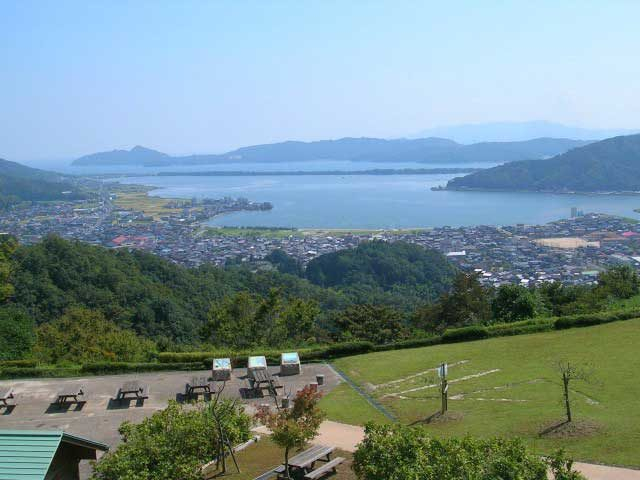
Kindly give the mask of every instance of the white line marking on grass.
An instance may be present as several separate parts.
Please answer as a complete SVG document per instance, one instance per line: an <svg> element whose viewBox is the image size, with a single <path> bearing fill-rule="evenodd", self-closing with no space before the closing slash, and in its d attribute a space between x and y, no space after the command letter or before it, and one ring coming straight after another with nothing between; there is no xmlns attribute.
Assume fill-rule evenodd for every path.
<svg viewBox="0 0 640 480"><path fill-rule="evenodd" d="M439 371L439 367L435 367L427 370L398 379L385 383L379 384L369 385L370 389L373 390L401 383L430 373ZM468 363L470 360L463 360L448 364L449 368L450 367L456 366Z"/></svg>
<svg viewBox="0 0 640 480"><path fill-rule="evenodd" d="M402 391L401 392L391 393L384 395L383 398L388 397L398 397L407 393L410 393L427 389L439 387L440 383L435 384L431 384ZM457 383L468 380L485 376L494 373L501 371L498 369L490 370L466 376L448 381L449 384Z"/></svg>

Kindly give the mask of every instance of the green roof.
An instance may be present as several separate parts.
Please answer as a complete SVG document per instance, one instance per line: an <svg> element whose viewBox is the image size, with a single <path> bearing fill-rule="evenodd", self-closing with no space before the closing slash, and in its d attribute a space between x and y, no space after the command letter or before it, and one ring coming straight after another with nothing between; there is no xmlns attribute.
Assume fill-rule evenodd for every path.
<svg viewBox="0 0 640 480"><path fill-rule="evenodd" d="M0 480L43 480L61 443L69 443L78 446L105 451L109 448L105 445L95 442L60 431L17 430L0 430Z"/></svg>

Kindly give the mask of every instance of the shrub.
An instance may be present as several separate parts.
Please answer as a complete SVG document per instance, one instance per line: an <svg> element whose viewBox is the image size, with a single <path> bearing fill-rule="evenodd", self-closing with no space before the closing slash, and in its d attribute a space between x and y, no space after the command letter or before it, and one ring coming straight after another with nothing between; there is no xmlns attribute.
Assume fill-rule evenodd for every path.
<svg viewBox="0 0 640 480"><path fill-rule="evenodd" d="M626 310L621 310L598 312L586 314L581 314L557 318L554 323L554 327L557 329L565 329L569 328L590 326L622 320L626 320L640 317L640 309L628 309Z"/></svg>
<svg viewBox="0 0 640 480"><path fill-rule="evenodd" d="M38 364L36 360L6 360L4 361L0 361L0 369L3 367L13 367L32 368L37 366Z"/></svg>
<svg viewBox="0 0 640 480"><path fill-rule="evenodd" d="M218 454L222 445L235 445L249 439L251 419L243 412L243 407L229 400L223 400L194 408L182 406L172 401L166 409L157 412L136 425L125 421L118 430L124 441L102 458L96 465L93 479L99 480L118 480L125 479L148 480L176 479L185 480L199 480L203 478L201 466L215 458Z"/></svg>
<svg viewBox="0 0 640 480"><path fill-rule="evenodd" d="M53 378L70 377L79 375L80 371L80 367L67 367L63 368L45 367L0 367L0 378L6 379L29 378Z"/></svg>
<svg viewBox="0 0 640 480"><path fill-rule="evenodd" d="M489 336L493 337L518 335L523 334L541 332L551 330L554 328L554 323L552 319L533 319L510 323L504 323L492 325L487 327L487 331L489 332Z"/></svg>
<svg viewBox="0 0 640 480"><path fill-rule="evenodd" d="M135 372L147 372L173 370L181 371L198 370L202 370L202 363L198 362L166 363L137 363L115 362L96 362L82 365L80 372L84 374L113 374ZM207 368L212 368L210 363Z"/></svg>
<svg viewBox="0 0 640 480"><path fill-rule="evenodd" d="M430 437L426 429L395 425L382 425L368 424L365 429L365 438L354 454L353 468L360 480L403 480L407 479L436 480L490 479L547 480L547 466L543 460L528 450L522 441L515 439L476 439L469 437L458 439L440 439Z"/></svg>
<svg viewBox="0 0 640 480"><path fill-rule="evenodd" d="M408 340L385 345L376 345L374 348L375 351L384 351L406 349L423 347L435 345L442 343L442 336L432 336L430 337L420 338L416 339Z"/></svg>
<svg viewBox="0 0 640 480"><path fill-rule="evenodd" d="M442 336L442 343L451 343L482 339L489 338L489 333L486 327L480 326L470 326L454 329L447 329Z"/></svg>

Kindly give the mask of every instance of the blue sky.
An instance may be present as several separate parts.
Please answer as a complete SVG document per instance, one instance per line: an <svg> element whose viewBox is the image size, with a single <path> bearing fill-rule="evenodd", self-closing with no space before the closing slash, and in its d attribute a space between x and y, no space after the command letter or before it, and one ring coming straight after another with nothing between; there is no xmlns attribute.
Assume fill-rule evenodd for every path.
<svg viewBox="0 0 640 480"><path fill-rule="evenodd" d="M437 125L511 120L518 121L543 119L587 127L638 128L640 121L640 28L640 2L635 0L485 1L217 1L57 1L0 0L0 157L18 161L69 158L96 151L143 145L176 154L219 152L243 145L294 139L307 140L353 136L404 136Z"/></svg>

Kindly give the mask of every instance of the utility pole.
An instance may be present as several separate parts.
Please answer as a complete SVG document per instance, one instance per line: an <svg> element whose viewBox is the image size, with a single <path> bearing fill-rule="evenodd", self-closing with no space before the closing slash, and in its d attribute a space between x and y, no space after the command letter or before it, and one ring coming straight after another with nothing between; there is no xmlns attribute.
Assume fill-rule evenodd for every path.
<svg viewBox="0 0 640 480"><path fill-rule="evenodd" d="M447 363L441 363L438 372L439 376L441 380L441 414L443 415L447 412L448 408L448 385L447 378L448 368Z"/></svg>

